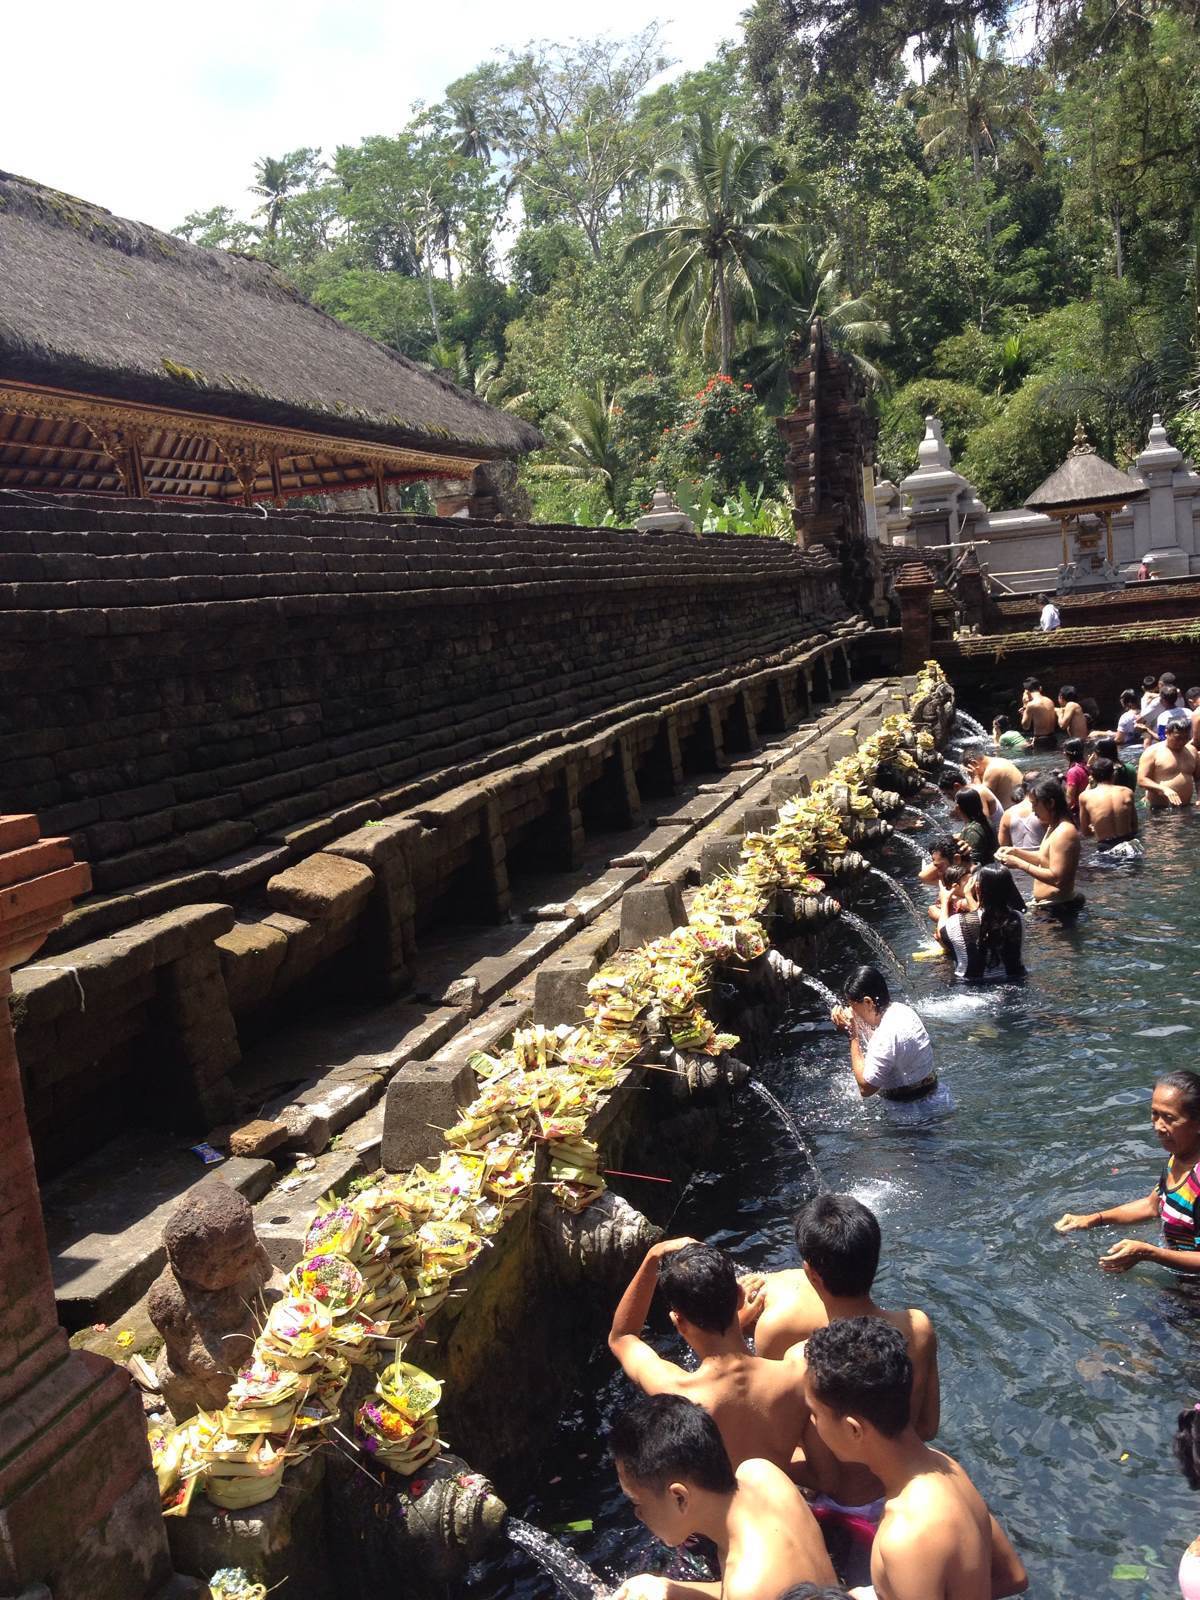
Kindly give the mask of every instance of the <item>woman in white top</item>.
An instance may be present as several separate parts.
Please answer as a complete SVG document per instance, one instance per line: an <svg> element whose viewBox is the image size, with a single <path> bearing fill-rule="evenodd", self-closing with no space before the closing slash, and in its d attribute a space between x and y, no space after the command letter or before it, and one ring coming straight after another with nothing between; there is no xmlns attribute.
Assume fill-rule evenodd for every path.
<svg viewBox="0 0 1200 1600"><path fill-rule="evenodd" d="M878 1094L889 1102L904 1103L926 1099L939 1089L931 1043L919 1015L905 1003L891 1000L886 981L877 968L863 965L852 972L843 987L843 1005L835 1007L830 1015L836 1027L849 1036L851 1067L862 1098Z"/></svg>

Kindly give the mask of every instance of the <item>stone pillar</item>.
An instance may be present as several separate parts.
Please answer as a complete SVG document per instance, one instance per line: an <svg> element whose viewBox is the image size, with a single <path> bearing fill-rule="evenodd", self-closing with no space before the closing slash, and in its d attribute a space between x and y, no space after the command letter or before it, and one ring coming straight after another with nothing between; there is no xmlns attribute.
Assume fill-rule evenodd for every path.
<svg viewBox="0 0 1200 1600"><path fill-rule="evenodd" d="M469 479L459 480L441 480L434 497L436 515L443 518L469 518L483 520L494 520L500 512L499 502L480 469L476 468Z"/></svg>
<svg viewBox="0 0 1200 1600"><path fill-rule="evenodd" d="M155 1594L200 1594L200 1587L168 1589L173 1579L140 1401L127 1373L103 1357L71 1349L57 1319L45 1233L8 1003L0 1016L0 1385L0 1593L13 1594L42 1583L55 1600L138 1600ZM33 954L91 881L86 864L60 865L65 841L41 841L34 816L0 816L0 997L11 995L11 970Z"/></svg>
<svg viewBox="0 0 1200 1600"><path fill-rule="evenodd" d="M916 670L931 656L932 640L932 600L935 588L933 574L923 562L913 562L905 565L896 579L894 587L900 605L902 640L902 671L908 673Z"/></svg>

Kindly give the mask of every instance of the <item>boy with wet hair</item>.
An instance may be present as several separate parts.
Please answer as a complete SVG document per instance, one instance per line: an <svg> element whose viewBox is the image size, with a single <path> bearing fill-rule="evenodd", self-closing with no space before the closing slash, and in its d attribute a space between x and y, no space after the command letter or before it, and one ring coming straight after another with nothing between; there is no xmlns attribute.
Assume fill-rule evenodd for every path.
<svg viewBox="0 0 1200 1600"><path fill-rule="evenodd" d="M620 1483L639 1520L663 1543L676 1548L699 1534L716 1545L721 1578L718 1582L680 1581L644 1574L625 1580L611 1600L776 1600L795 1584L835 1585L836 1578L814 1518L799 1490L777 1466L760 1458L743 1461L735 1471L713 1419L704 1409L680 1395L660 1394L637 1402L616 1418L607 1438Z"/></svg>
<svg viewBox="0 0 1200 1600"><path fill-rule="evenodd" d="M1041 681L1035 677L1029 677L1024 682L1020 718L1021 728L1032 738L1035 749L1055 749L1058 721L1054 704L1042 691Z"/></svg>
<svg viewBox="0 0 1200 1600"><path fill-rule="evenodd" d="M1059 730L1070 739L1084 740L1088 732L1087 718L1077 698L1077 692L1074 686L1066 685L1060 688L1058 695L1058 709L1056 713Z"/></svg>
<svg viewBox="0 0 1200 1600"><path fill-rule="evenodd" d="M739 1323L743 1294L731 1259L717 1247L686 1238L658 1242L647 1254L615 1310L608 1345L627 1376L647 1395L675 1394L696 1402L712 1415L734 1465L750 1458L762 1458L787 1470L803 1435L807 1414L803 1398L786 1367L748 1352ZM700 1361L692 1372L664 1358L640 1337L656 1288L660 1288L676 1331Z"/></svg>
<svg viewBox="0 0 1200 1600"><path fill-rule="evenodd" d="M924 1443L911 1423L913 1370L902 1334L878 1318L863 1317L831 1323L808 1340L806 1386L814 1430L836 1458L866 1467L884 1486L884 1510L871 1552L871 1590L857 1591L884 1600L993 1600L1025 1591L1029 1581L1022 1562L959 1463Z"/></svg>
<svg viewBox="0 0 1200 1600"><path fill-rule="evenodd" d="M923 864L918 873L919 881L932 887L940 893L947 871L959 864L958 845L951 835L943 833L935 836L929 843L929 860ZM927 908L930 918L936 924L940 916L940 902Z"/></svg>

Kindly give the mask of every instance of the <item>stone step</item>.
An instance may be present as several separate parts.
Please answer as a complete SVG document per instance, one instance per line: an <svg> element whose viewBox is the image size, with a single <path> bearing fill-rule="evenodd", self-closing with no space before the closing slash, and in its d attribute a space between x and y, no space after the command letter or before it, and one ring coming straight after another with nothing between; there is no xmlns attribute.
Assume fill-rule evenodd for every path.
<svg viewBox="0 0 1200 1600"><path fill-rule="evenodd" d="M165 1263L161 1234L170 1213L189 1193L204 1183L223 1182L254 1200L266 1192L277 1170L271 1161L233 1157L208 1167L186 1146L159 1133L133 1131L120 1137L41 1190L59 1318L70 1332L96 1323L112 1321L146 1291Z"/></svg>

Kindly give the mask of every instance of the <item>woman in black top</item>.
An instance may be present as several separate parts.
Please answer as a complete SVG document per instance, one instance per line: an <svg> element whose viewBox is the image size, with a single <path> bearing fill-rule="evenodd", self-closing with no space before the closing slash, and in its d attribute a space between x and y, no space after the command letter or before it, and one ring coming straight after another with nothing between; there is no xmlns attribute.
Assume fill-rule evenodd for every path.
<svg viewBox="0 0 1200 1600"><path fill-rule="evenodd" d="M997 836L986 814L981 796L975 789L965 788L955 794L955 814L964 824L958 831L958 837L968 847L973 863L978 867L993 862L998 846Z"/></svg>
<svg viewBox="0 0 1200 1600"><path fill-rule="evenodd" d="M970 890L971 908L946 919L939 928L939 937L955 960L955 978L966 981L1013 981L1025 976L1022 955L1024 901L1008 868L994 862L980 869Z"/></svg>

